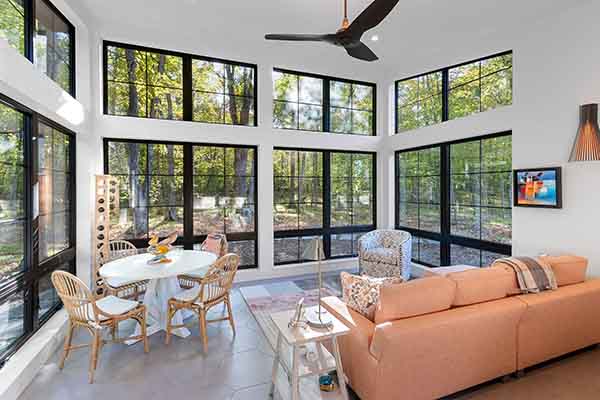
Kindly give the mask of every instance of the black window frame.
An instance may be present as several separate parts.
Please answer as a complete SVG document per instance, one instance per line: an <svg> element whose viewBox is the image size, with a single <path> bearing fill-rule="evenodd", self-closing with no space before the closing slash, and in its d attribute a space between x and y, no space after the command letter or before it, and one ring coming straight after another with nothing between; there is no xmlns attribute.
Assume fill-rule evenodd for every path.
<svg viewBox="0 0 600 400"><path fill-rule="evenodd" d="M184 234L178 238L175 244L189 250L193 249L195 244L202 242L207 235L195 235L193 218L194 210L193 206L194 200L194 166L193 153L194 147L202 146L211 147L252 149L254 153L254 209L254 232L241 232L227 233L228 242L249 241L254 240L254 263L240 266L240 269L252 269L258 267L258 240L259 236L258 227L258 151L258 146L248 145L235 145L216 143L186 142L176 141L166 141L138 139L112 138L104 137L103 142L103 167L104 173L110 175L109 164L109 142L132 143L150 145L154 144L163 145L182 145L184 154L183 161L183 209L184 213L183 230ZM132 243L139 249L146 249L148 245L148 239L128 238L121 238ZM114 174L118 176L124 174Z"/></svg>
<svg viewBox="0 0 600 400"><path fill-rule="evenodd" d="M48 0L38 0L43 2L50 10L68 26L69 30L70 43L69 54L69 67L70 72L69 81L69 91L67 91L72 97L76 98L76 60L75 56L76 40L76 30L74 26L57 7ZM24 14L24 52L23 56L33 63L34 61L34 43L36 20L36 0L23 0Z"/></svg>
<svg viewBox="0 0 600 400"><path fill-rule="evenodd" d="M216 125L251 127L258 127L258 68L257 64L205 56L189 53L180 52L145 46L114 41L104 40L102 57L103 63L103 82L102 86L103 90L103 114L113 117L135 118L148 119L155 119L173 121L182 121ZM183 100L183 114L182 119L175 119L155 118L148 116L134 116L110 114L108 107L108 47L114 47L178 57L182 57L182 78ZM194 60L198 60L210 62L220 63L249 68L254 69L254 86L253 90L254 102L254 124L245 125L239 124L230 124L215 122L211 122L197 121L193 119L194 98L193 75L193 69L192 65Z"/></svg>
<svg viewBox="0 0 600 400"><path fill-rule="evenodd" d="M301 77L313 78L322 80L322 119L321 130L315 131L296 128L291 128L279 127L274 129L279 129L293 131L300 131L326 133L338 135L348 135L370 137L377 136L377 84L375 83L350 79L337 77L326 75L311 73L276 67L272 71L287 74L292 74ZM336 106L332 106L330 100L330 82L339 82L349 84L354 84L373 88L371 117L372 128L372 132L368 135L358 133L346 132L340 132L332 131L330 127L331 108L341 108ZM273 99L273 104L279 100Z"/></svg>
<svg viewBox="0 0 600 400"><path fill-rule="evenodd" d="M22 347L62 306L62 302L58 301L47 310L44 315L39 315L39 285L40 281L55 270L60 269L66 265L69 272L75 274L77 270L76 259L76 223L77 219L76 176L76 133L45 117L16 101L0 93L0 102L22 113L24 117L24 135L23 139L24 149L25 180L24 191L25 224L23 270L15 274L0 286L0 301L4 301L12 295L23 291L24 297L24 334L0 354L0 369L4 366L10 357ZM39 166L37 157L38 151L37 145L38 127L40 122L69 136L69 189L70 203L69 238L70 246L56 254L39 262L39 214L34 216L36 209L34 205L34 197L35 188L39 186L37 174Z"/></svg>
<svg viewBox="0 0 600 400"><path fill-rule="evenodd" d="M475 59L445 67L432 70L427 72L396 80L394 86L394 115L395 119L394 124L395 134L399 134L412 131L410 130L399 131L399 112L398 91L400 83L423 77L431 74L442 73L442 101L441 118L440 123L446 122L450 120L449 109L449 94L452 88L450 87L449 72L452 69L474 63L479 62L498 57L513 54L512 50L505 51ZM414 129L424 128L423 126ZM425 125L430 126L435 124Z"/></svg>
<svg viewBox="0 0 600 400"><path fill-rule="evenodd" d="M453 145L507 136L512 136L512 131L503 131L496 133L473 137L447 142L426 145L413 148L399 150L395 151L394 160L394 189L395 225L396 229L407 231L413 235L413 248L415 238L435 241L440 243L440 265L435 265L414 257L414 262L431 267L451 266L451 246L455 245L467 247L473 249L501 254L509 256L512 254L512 244L505 244L451 234L451 217L450 213L451 207L451 160L450 149ZM399 154L428 149L440 148L440 229L439 233L403 226L400 222L399 206L400 202L400 175Z"/></svg>
<svg viewBox="0 0 600 400"><path fill-rule="evenodd" d="M331 256L331 240L333 235L366 233L377 228L377 153L369 151L333 150L328 150L303 147L288 147L280 146L273 148L274 152L278 150L287 151L310 152L318 152L322 153L323 170L322 178L323 200L322 206L323 210L322 228L318 228L287 230L274 230L274 239L313 237L318 236L323 238L323 245L326 260L344 259L357 257L355 254L349 255ZM372 224L366 225L344 226L335 227L331 226L331 153L360 154L372 155L372 174L371 178L372 182ZM308 262L315 262L310 260L302 260L300 254L298 260L279 262L274 261L274 265L278 266L294 264L300 264Z"/></svg>

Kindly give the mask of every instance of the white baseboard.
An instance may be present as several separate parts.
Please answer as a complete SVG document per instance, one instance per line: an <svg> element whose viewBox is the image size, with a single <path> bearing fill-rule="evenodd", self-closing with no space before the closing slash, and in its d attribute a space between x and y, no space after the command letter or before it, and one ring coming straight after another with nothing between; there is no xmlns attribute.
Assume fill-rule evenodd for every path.
<svg viewBox="0 0 600 400"><path fill-rule="evenodd" d="M32 381L43 366L62 343L67 326L68 320L67 314L64 310L60 310L45 324L12 356L9 359L0 371L0 399L5 400L16 400Z"/></svg>

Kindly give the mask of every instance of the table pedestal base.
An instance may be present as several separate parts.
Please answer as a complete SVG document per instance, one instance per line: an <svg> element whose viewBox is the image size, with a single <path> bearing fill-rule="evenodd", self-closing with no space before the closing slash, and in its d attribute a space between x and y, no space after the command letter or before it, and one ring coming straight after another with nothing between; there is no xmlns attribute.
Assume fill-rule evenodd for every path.
<svg viewBox="0 0 600 400"><path fill-rule="evenodd" d="M153 279L149 281L144 297L143 302L147 308L147 335L149 336L160 331L166 331L168 308L168 300L177 294L182 291L178 281L177 277L168 277L170 278ZM186 310L180 310L172 317L172 325L178 325L183 324L183 320L193 315L193 312ZM186 327L172 330L172 334L184 338L192 334ZM141 335L141 328L137 324L133 336ZM124 342L127 344L133 344L137 342L136 340Z"/></svg>

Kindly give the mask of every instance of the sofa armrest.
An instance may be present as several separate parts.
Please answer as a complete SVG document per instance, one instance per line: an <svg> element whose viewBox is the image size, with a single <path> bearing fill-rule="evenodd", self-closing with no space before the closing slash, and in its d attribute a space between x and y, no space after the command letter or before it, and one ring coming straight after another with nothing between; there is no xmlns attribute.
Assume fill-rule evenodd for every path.
<svg viewBox="0 0 600 400"><path fill-rule="evenodd" d="M350 308L339 298L334 296L321 298L321 304L330 312L351 330L350 334L355 336L367 349L370 345L374 332L375 324L365 317Z"/></svg>

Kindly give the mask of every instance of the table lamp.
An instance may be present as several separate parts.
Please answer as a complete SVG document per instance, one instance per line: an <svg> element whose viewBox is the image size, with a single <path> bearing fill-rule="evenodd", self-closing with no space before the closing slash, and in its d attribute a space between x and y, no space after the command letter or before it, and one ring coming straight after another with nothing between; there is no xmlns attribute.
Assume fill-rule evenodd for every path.
<svg viewBox="0 0 600 400"><path fill-rule="evenodd" d="M331 315L321 306L322 272L321 263L323 259L325 259L322 240L319 236L311 239L308 245L303 252L303 259L308 260L317 261L318 271L318 307L307 310L306 317L308 325L314 328L331 328L333 324Z"/></svg>

